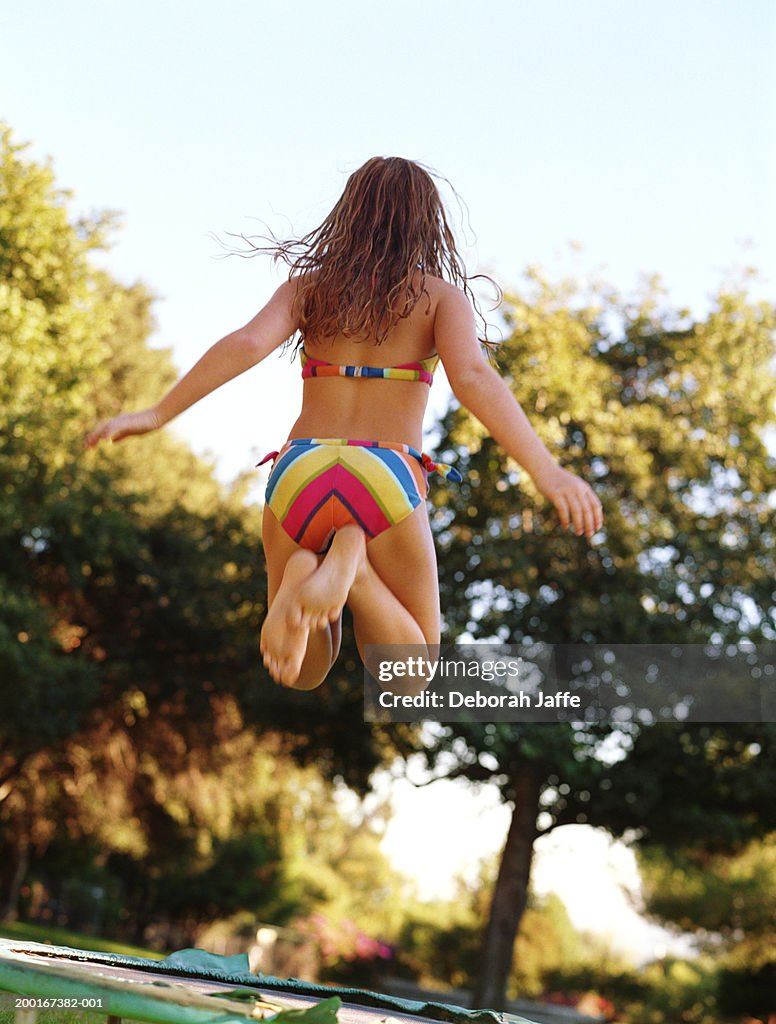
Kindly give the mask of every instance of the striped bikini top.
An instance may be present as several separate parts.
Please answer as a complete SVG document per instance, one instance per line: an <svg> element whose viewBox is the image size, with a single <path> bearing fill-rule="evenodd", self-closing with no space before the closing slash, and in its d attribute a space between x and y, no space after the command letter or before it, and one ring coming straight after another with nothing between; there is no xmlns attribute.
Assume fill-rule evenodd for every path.
<svg viewBox="0 0 776 1024"><path fill-rule="evenodd" d="M435 355L419 361L406 363L391 367L375 367L363 365L338 365L311 357L302 347L300 354L302 369L302 378L341 376L413 381L419 381L430 386L433 380L433 375L440 357Z"/></svg>

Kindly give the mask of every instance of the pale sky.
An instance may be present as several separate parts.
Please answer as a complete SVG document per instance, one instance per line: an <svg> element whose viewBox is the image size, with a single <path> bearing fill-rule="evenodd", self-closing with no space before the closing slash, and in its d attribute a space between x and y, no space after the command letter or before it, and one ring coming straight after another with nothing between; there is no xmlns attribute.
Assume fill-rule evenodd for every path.
<svg viewBox="0 0 776 1024"><path fill-rule="evenodd" d="M348 174L372 155L401 155L429 164L448 177L467 204L469 224L461 235L470 272L489 270L506 290L519 287L522 269L538 262L553 276L574 265L582 272L598 271L625 294L633 290L642 274L660 273L673 301L702 315L714 290L735 265L752 264L766 276L760 292L773 298L776 261L776 216L771 193L776 176L776 5L769 0L461 0L403 0L365 5L359 0L299 0L292 4L254 0L136 0L131 4L100 0L4 4L0 48L0 114L37 159L51 155L59 184L72 190L76 212L107 208L122 211L124 227L104 263L123 282L145 281L158 297L156 345L171 347L178 369L186 370L210 344L254 315L283 277L263 260L222 259L210 233L257 232L266 221L278 235L305 232L319 223L339 195ZM263 452L281 446L302 395L297 366L274 356L180 418L175 427L198 451L211 450L222 480L251 468ZM616 869L605 886L598 870L614 856L594 838L564 842L565 863L553 846L537 859L537 886L562 885L570 865L596 873L595 899L585 912L572 894L563 895L577 924L613 926L626 920L616 896ZM470 832L481 837L445 868L448 875L480 853L483 841L494 856L507 827L495 811L487 828L467 828L492 813L457 796L448 806L461 839ZM429 808L404 792L393 828L406 839ZM449 396L441 381L435 388L428 427ZM572 260L570 242L583 247Z"/></svg>
<svg viewBox="0 0 776 1024"><path fill-rule="evenodd" d="M122 210L124 227L106 263L124 281L144 280L159 297L157 345L171 346L179 369L186 370L210 344L254 315L282 277L264 260L221 259L211 233L256 232L264 220L279 234L313 228L335 203L348 174L372 155L401 155L428 163L449 178L468 206L470 226L462 235L470 271L492 270L504 288L518 287L524 266L540 262L552 275L569 266L569 242L584 246L575 263L583 271L601 270L621 291L631 291L642 273L660 272L674 301L702 313L710 294L734 264L752 263L770 276L766 286L772 296L776 261L776 214L771 199L776 147L776 6L769 0L554 0L402 0L365 6L357 0L303 0L287 5L259 0L139 0L130 4L100 0L5 5L0 53L0 113L36 156L52 155L59 182L74 191L76 210L106 208ZM284 439L301 397L297 365L272 357L182 416L174 427L200 449L214 452L221 478L230 479ZM429 423L448 398L445 384L435 386Z"/></svg>
<svg viewBox="0 0 776 1024"><path fill-rule="evenodd" d="M692 946L684 936L676 937L640 916L640 879L634 852L622 842L612 840L604 830L581 825L567 825L536 841L531 876L532 887L539 896L554 891L563 901L575 928L595 933L637 964L654 958L662 947L679 956L692 955ZM502 851L510 819L510 809L500 801L496 786L473 787L465 783L440 780L420 789L403 780L392 784L392 813L381 846L398 870L415 879L422 899L453 899L456 875L475 883L481 861L497 864Z"/></svg>

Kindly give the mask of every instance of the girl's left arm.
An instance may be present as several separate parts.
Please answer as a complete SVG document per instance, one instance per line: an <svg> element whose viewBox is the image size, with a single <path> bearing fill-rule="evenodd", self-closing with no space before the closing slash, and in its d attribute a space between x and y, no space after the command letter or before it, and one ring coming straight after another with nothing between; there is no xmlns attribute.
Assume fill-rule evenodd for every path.
<svg viewBox="0 0 776 1024"><path fill-rule="evenodd" d="M293 334L297 326L293 311L296 283L290 280L279 287L270 300L249 323L216 342L154 407L131 413L123 413L99 424L85 438L85 447L90 448L102 440L116 441L128 436L143 434L162 426L222 385L260 362Z"/></svg>
<svg viewBox="0 0 776 1024"><path fill-rule="evenodd" d="M472 308L467 297L452 285L447 285L437 305L434 328L436 347L455 395L468 410L487 428L491 435L531 476L538 490L555 504L563 527L572 526L578 535L585 533L589 539L603 526L603 516L601 503L589 484L557 463L532 427L526 415L507 385L495 370L482 359Z"/></svg>

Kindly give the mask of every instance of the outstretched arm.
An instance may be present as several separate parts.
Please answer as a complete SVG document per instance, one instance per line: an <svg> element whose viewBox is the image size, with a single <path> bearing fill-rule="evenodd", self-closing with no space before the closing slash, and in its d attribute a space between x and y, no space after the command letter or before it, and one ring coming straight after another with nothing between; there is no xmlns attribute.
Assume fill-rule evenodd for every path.
<svg viewBox="0 0 776 1024"><path fill-rule="evenodd" d="M116 441L128 436L142 434L161 427L223 384L260 362L292 335L297 326L292 310L296 285L292 280L280 286L269 301L249 323L216 342L154 407L136 412L121 414L101 423L86 436L85 446L89 448L106 439Z"/></svg>
<svg viewBox="0 0 776 1024"><path fill-rule="evenodd" d="M588 483L558 465L532 427L521 407L501 377L482 357L472 308L466 296L450 285L439 300L434 323L435 343L454 393L460 402L486 427L493 438L529 473L540 492L554 503L564 528L571 524L578 535L585 533L589 539L603 525L602 505Z"/></svg>

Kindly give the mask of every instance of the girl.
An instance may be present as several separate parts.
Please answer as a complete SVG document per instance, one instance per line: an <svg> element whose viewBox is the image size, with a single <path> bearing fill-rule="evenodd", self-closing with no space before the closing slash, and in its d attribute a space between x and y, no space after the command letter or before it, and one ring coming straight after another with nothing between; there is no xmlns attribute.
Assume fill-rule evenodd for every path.
<svg viewBox="0 0 776 1024"><path fill-rule="evenodd" d="M260 362L298 332L304 389L302 410L284 447L265 458L275 460L268 480L262 535L268 574L268 611L259 642L265 664L276 682L309 690L324 680L339 651L342 607L350 606L359 652L368 644L411 644L434 649L441 635L436 559L425 505L428 476L436 472L454 479L457 474L420 451L422 423L434 370L440 358L456 397L531 476L539 491L555 505L562 525L590 538L602 525L602 507L589 485L555 463L506 385L483 358L472 308L476 305L434 180L422 166L404 159L374 157L350 176L340 200L320 226L296 242L283 242L268 250L290 266L289 278L249 323L218 341L154 408L115 417L97 426L86 438L86 446L156 430L219 386Z"/></svg>

